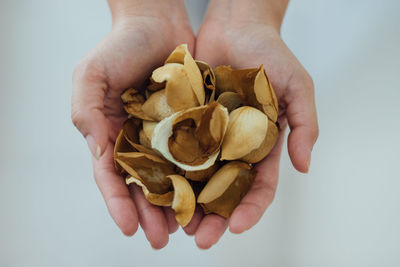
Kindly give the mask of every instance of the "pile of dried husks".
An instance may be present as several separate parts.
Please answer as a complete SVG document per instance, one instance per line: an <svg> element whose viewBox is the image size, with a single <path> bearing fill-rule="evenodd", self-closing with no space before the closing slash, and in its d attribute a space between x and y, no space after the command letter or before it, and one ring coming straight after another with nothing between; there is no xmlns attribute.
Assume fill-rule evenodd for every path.
<svg viewBox="0 0 400 267"><path fill-rule="evenodd" d="M114 153L116 171L125 178L127 184L134 183L141 187L147 200L157 206L171 206L175 213L176 221L184 227L189 223L194 213L196 202L201 205L205 213L215 213L228 218L249 189L254 179L255 173L251 165L258 162L270 152L276 141L279 134L279 127L277 126L278 104L274 91L262 66L258 68L235 70L228 66L218 66L214 70L205 62L195 61L189 52L186 45L180 45L175 49L162 66L153 71L149 84L144 90L126 89L121 96L125 110L129 115L116 141Z"/></svg>

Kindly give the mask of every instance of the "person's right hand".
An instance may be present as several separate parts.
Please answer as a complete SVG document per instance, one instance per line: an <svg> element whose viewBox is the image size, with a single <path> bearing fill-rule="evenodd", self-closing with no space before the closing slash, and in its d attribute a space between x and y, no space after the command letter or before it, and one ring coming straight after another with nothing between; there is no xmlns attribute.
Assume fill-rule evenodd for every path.
<svg viewBox="0 0 400 267"><path fill-rule="evenodd" d="M136 186L127 187L123 178L115 173L113 159L113 149L115 140L123 122L128 117L123 110L120 94L123 90L129 87L139 88L145 82L151 72L155 67L160 66L177 45L184 43L188 44L189 49L193 49L194 43L194 36L187 17L183 0L163 1L109 1L113 16L113 27L110 33L80 61L73 74L72 121L86 139L93 156L93 164L95 180L104 198L110 214L118 226L125 235L132 235L136 232L139 222L153 248L163 248L168 242L169 233L176 231L178 227L172 210L151 205L144 197L140 189Z"/></svg>

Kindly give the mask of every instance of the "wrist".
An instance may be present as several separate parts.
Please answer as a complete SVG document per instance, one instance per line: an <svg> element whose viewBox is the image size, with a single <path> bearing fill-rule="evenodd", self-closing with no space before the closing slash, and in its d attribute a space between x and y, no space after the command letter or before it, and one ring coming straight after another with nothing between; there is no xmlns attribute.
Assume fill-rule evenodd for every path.
<svg viewBox="0 0 400 267"><path fill-rule="evenodd" d="M218 20L223 22L233 28L245 26L251 24L263 24L273 29L279 33L286 9L288 4L288 0L215 0L211 0L206 18L206 20Z"/></svg>
<svg viewBox="0 0 400 267"><path fill-rule="evenodd" d="M113 24L118 24L121 22L129 21L133 19L138 17L145 18L151 18L166 21L171 24L185 23L189 23L184 2L184 0L167 0L163 1L155 0L108 0L113 20Z"/></svg>

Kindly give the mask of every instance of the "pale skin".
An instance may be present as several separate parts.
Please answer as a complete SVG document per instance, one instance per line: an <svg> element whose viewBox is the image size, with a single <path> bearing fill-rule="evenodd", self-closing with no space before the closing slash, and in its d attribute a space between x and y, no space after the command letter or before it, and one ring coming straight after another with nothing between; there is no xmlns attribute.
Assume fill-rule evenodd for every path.
<svg viewBox="0 0 400 267"><path fill-rule="evenodd" d="M170 52L179 44L186 42L196 59L204 60L214 66L225 64L237 68L255 67L263 63L278 97L281 110L279 120L282 130L279 140L270 154L256 166L258 173L251 189L234 212L229 221L215 214L203 215L201 209L197 209L191 223L183 229L188 235L194 235L197 246L203 249L209 248L216 243L228 227L231 232L240 233L249 229L257 223L273 200L278 180L279 163L284 137L284 129L289 125L288 151L294 167L301 172L307 173L310 165L312 148L318 136L318 126L314 98L314 91L312 79L280 38L280 29L288 0L212 0L198 35L195 37L189 23L183 0L156 1L124 0L108 0L113 18L113 28L107 36L80 61L75 70L73 77L72 120L86 139L93 156L93 168L96 182L104 198L110 214L123 233L129 236L133 235L140 224L149 242L153 248L159 249L167 245L170 234L176 231L178 227L172 209L157 207L149 204L138 186L126 186L123 179L115 173L112 155L114 141L126 117L120 99L121 92L128 87L140 87L155 67L161 65Z"/></svg>

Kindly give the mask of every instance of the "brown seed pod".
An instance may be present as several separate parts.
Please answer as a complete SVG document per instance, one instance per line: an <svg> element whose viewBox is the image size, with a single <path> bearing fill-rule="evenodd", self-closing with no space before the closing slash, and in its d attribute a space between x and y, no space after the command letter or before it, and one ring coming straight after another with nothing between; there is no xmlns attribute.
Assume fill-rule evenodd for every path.
<svg viewBox="0 0 400 267"><path fill-rule="evenodd" d="M192 180L193 181L203 181L208 179L219 169L219 165L220 164L216 163L215 164L208 168L204 170L194 171L186 171L184 176L188 179Z"/></svg>
<svg viewBox="0 0 400 267"><path fill-rule="evenodd" d="M215 68L214 71L216 79L216 93L218 96L223 93L226 92L235 92L233 85L232 74L233 69L229 66L227 66L222 65Z"/></svg>
<svg viewBox="0 0 400 267"><path fill-rule="evenodd" d="M199 195L197 202L201 204L205 213L216 213L228 219L241 200L250 188L255 176L255 172L251 170L251 167L246 163L237 161L233 161L226 164L213 175Z"/></svg>
<svg viewBox="0 0 400 267"><path fill-rule="evenodd" d="M129 88L122 93L121 98L123 102L125 111L132 116L140 119L149 120L153 120L152 118L145 113L142 109L142 107L145 101L144 97L135 89L131 88Z"/></svg>
<svg viewBox="0 0 400 267"><path fill-rule="evenodd" d="M148 99L146 100L142 106L142 109L145 114L151 118L156 121L160 121L165 118L173 114L174 112L168 104L167 101L166 94L166 90L164 89L156 92L150 95Z"/></svg>
<svg viewBox="0 0 400 267"><path fill-rule="evenodd" d="M193 171L206 169L213 165L219 153L219 149L226 131L228 123L228 113L226 108L216 102L207 106L203 106L189 109L183 112L177 113L161 121L155 128L152 140L152 147L157 150L167 159L186 171Z"/></svg>
<svg viewBox="0 0 400 267"><path fill-rule="evenodd" d="M178 223L184 228L191 220L193 216L195 209L196 202L194 193L190 184L185 178L179 175L168 175L167 178L171 180L174 190L174 195L171 207L175 212L175 217Z"/></svg>
<svg viewBox="0 0 400 267"><path fill-rule="evenodd" d="M229 113L231 112L242 105L242 101L240 97L237 93L233 92L225 92L221 94L220 94L217 100L217 102L221 104L227 108Z"/></svg>
<svg viewBox="0 0 400 267"><path fill-rule="evenodd" d="M116 160L125 171L131 176L143 182L151 193L163 194L168 192L170 188L171 184L169 180L165 178L167 175L174 174L174 166L170 163L155 155L152 155L139 152L130 152L126 153L117 153L117 157Z"/></svg>
<svg viewBox="0 0 400 267"><path fill-rule="evenodd" d="M252 106L262 111L267 115L269 119L276 123L278 115L278 104L276 96L274 91L270 83L264 70L263 66L262 64L259 68L255 69L250 69L236 70L232 71L232 80L234 91L238 93L241 98L244 105Z"/></svg>

